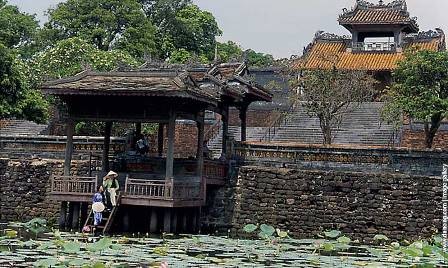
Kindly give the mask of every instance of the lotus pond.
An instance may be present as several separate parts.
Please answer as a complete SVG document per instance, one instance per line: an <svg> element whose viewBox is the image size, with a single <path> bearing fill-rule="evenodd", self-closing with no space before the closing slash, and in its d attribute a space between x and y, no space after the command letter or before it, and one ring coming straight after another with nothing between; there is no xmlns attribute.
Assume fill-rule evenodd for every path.
<svg viewBox="0 0 448 268"><path fill-rule="evenodd" d="M85 234L60 232L56 230L48 231L44 220L37 219L26 223L12 223L3 225L0 235L0 267L91 267L95 268L110 267L159 267L161 262L167 262L170 267L411 267L443 267L445 255L441 249L441 238L436 236L428 241L405 242L392 242L383 235L375 235L376 245L362 245L335 230L324 232L321 238L300 240L290 238L287 233L267 225L248 225L243 229L255 237L251 240L230 239L226 237L199 235L181 235L176 237L169 235L154 239L146 234L131 234L130 237L122 236L100 238Z"/></svg>

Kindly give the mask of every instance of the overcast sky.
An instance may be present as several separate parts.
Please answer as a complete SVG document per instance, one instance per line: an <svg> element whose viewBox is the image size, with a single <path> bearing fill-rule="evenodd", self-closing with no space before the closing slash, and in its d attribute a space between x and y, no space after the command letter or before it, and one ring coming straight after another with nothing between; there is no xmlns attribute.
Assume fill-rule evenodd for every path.
<svg viewBox="0 0 448 268"><path fill-rule="evenodd" d="M338 25L336 20L343 7L351 8L356 0L194 0L201 8L212 12L216 18L224 35L218 39L223 40L234 40L245 48L251 48L257 51L272 54L276 57L288 57L293 54L300 54L305 46L311 41L316 31L320 30L340 34L349 34L346 30ZM446 17L446 10L448 10L448 0L407 0L408 6L412 16L417 16L421 31L438 27L448 32L448 21ZM41 21L45 21L44 11L62 1L58 0L10 0L9 2L18 6L23 10L32 14L36 14Z"/></svg>

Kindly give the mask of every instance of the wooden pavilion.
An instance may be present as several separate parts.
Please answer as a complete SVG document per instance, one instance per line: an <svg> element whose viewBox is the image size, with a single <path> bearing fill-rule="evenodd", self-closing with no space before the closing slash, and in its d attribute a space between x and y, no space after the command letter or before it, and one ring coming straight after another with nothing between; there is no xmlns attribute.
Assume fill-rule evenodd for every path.
<svg viewBox="0 0 448 268"><path fill-rule="evenodd" d="M152 233L161 229L166 232L187 231L187 225L193 225L192 231L197 230L200 214L200 207L206 204L207 186L213 184L224 185L226 176L226 162L220 161L204 160L203 154L204 134L204 116L206 111L212 111L221 115L223 132L223 153L227 154L228 112L230 106L239 107L242 124L242 140L245 140L245 115L248 105L254 101L271 101L272 95L263 88L247 79L247 66L243 64L224 64L207 68L203 67L167 66L146 64L137 70L118 71L105 73L99 72L85 71L76 76L47 83L42 88L48 94L59 97L66 106L67 139L64 168L64 176L54 176L51 181L51 199L61 202L60 224L76 229L88 218L87 209L93 195L104 174L110 170L110 160L109 152L111 131L114 122L151 123L159 123L159 130L166 126L168 139L165 157L163 131L159 131L158 146L158 156L138 161L145 161L145 168L137 170L127 169L121 180L120 206L113 210L104 227L105 233L117 222L120 214L125 230L130 225L128 212L143 206L150 209L147 227ZM75 123L80 121L105 122L105 133L102 157L102 172L94 177L73 177L70 171L73 151L73 139ZM197 127L197 151L195 159L174 159L174 145L176 120L190 120L195 122Z"/></svg>

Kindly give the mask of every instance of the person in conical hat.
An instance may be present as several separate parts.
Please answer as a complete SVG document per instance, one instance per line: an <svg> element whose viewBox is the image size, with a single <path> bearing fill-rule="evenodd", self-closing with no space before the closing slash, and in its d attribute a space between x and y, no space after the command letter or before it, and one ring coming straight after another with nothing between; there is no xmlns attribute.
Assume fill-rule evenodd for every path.
<svg viewBox="0 0 448 268"><path fill-rule="evenodd" d="M97 188L97 192L94 195L92 201L92 208L94 215L94 225L95 227L101 224L102 220L102 213L104 210L103 198L102 191L103 193L103 188L100 184Z"/></svg>
<svg viewBox="0 0 448 268"><path fill-rule="evenodd" d="M119 189L118 175L117 173L113 171L109 171L109 172L103 179L103 186L106 192L107 205L109 208L116 206L116 193Z"/></svg>

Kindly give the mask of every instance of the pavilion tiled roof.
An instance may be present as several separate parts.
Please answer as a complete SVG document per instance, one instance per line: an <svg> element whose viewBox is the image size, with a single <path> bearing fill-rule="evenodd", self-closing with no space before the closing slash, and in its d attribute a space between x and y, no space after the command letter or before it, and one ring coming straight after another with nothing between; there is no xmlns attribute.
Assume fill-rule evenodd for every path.
<svg viewBox="0 0 448 268"><path fill-rule="evenodd" d="M390 71L395 69L397 64L404 56L404 52L391 52L375 51L353 52L348 49L352 41L347 37L340 37L333 35L318 33L315 39L305 50L303 56L293 62L293 69L307 69L330 68L334 66L339 69L344 70L358 70L381 71ZM403 50L413 47L417 49L437 51L445 49L445 41L443 32L439 29L436 31L423 32L417 35L410 35L405 38L405 42Z"/></svg>
<svg viewBox="0 0 448 268"><path fill-rule="evenodd" d="M344 9L344 12L340 16L338 20L340 24L346 27L351 27L351 25L379 25L390 24L407 25L408 27L407 32L418 32L418 26L416 18L411 18L409 13L407 10L407 5L405 0L396 0L388 4L384 4L382 0L378 5L362 0L357 0L355 7L350 10Z"/></svg>
<svg viewBox="0 0 448 268"><path fill-rule="evenodd" d="M199 100L206 103L213 104L217 103L217 97L199 88L195 81L188 73L166 72L133 71L119 72L96 72L86 71L78 75L67 79L62 79L47 83L42 86L43 90L54 95L97 95L120 96L146 96L175 97Z"/></svg>
<svg viewBox="0 0 448 268"><path fill-rule="evenodd" d="M223 97L230 98L237 102L244 99L260 101L272 101L272 94L261 86L244 78L248 67L243 63L219 64L214 66L202 65L195 66L179 65L172 65L164 63L157 63L151 64L147 63L136 70L132 70L108 72L99 72L85 71L74 77L49 82L43 85L42 89L49 94L62 96L68 95L134 96L150 96L188 98L215 105L219 103ZM237 81L238 85L233 84L232 81Z"/></svg>

